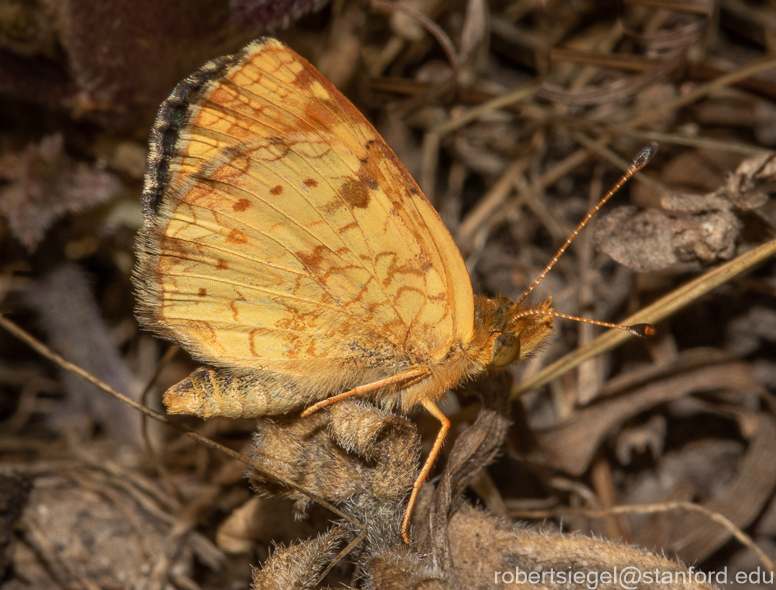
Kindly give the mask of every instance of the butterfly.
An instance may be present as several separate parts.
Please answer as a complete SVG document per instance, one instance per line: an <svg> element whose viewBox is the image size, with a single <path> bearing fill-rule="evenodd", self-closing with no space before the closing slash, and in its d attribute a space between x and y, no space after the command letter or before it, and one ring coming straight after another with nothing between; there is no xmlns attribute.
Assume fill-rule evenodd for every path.
<svg viewBox="0 0 776 590"><path fill-rule="evenodd" d="M214 60L179 84L160 108L153 128L143 196L145 222L138 239L138 260L133 278L138 299L137 316L144 327L180 344L205 365L163 394L168 412L201 416L260 417L306 408L302 416L350 395L362 395L388 409L407 411L420 404L442 423L440 431L410 495L401 534L408 543L410 518L418 492L440 450L450 423L435 404L447 390L492 368L506 366L535 352L554 329L551 299L532 307L503 297L474 296L466 266L447 228L400 161L364 116L313 66L277 40L262 38L233 55Z"/></svg>

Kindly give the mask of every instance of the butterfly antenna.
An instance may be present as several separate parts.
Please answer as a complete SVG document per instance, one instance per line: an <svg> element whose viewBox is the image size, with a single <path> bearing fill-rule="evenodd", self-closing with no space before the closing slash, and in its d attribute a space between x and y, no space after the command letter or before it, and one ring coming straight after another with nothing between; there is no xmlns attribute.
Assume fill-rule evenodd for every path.
<svg viewBox="0 0 776 590"><path fill-rule="evenodd" d="M655 335L656 331L653 325L648 323L644 323L628 325L604 322L568 315L551 310L541 309L527 309L515 314L511 319L515 319L531 315L549 315L555 317L611 328L620 329L624 330L636 336L642 337L650 337Z"/></svg>
<svg viewBox="0 0 776 590"><path fill-rule="evenodd" d="M526 290L517 301L518 304L522 303L538 284L542 281L571 243L590 220L600 209L635 173L643 168L652 158L657 153L658 147L657 143L652 142L641 150L631 164L626 172L599 202L595 206L580 223L564 244L558 251L550 262L538 277ZM588 320L581 320L587 322L614 327L621 327ZM561 317L569 317L558 314L552 314Z"/></svg>

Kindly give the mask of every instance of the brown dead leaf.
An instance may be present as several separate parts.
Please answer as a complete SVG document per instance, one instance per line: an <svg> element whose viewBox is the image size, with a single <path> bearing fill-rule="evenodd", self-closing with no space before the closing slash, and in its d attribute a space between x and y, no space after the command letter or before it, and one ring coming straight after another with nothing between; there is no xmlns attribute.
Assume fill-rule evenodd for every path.
<svg viewBox="0 0 776 590"><path fill-rule="evenodd" d="M592 238L597 248L606 253L619 263L639 272L662 269L678 262L678 258L672 247L672 226L670 218L656 209L650 209L640 212L636 208L623 206L598 219Z"/></svg>
<svg viewBox="0 0 776 590"><path fill-rule="evenodd" d="M737 241L742 228L742 223L733 212L728 209L672 217L656 209L641 211L628 206L619 207L598 221L593 234L594 245L618 262L638 272L660 270L679 262L691 262L698 261L705 264L731 259L735 254ZM663 202L670 206L687 206L696 211L711 205L702 202L704 198L691 195L683 195ZM720 201L716 195L711 195L709 201Z"/></svg>
<svg viewBox="0 0 776 590"><path fill-rule="evenodd" d="M753 210L765 205L768 200L768 193L776 189L776 161L771 153L744 160L720 188L721 176L711 161L691 152L676 158L663 170L662 181L686 186L720 187L703 195L684 193L665 195L661 199L662 211L652 208L642 211L629 207L620 207L599 219L593 234L594 244L618 262L638 272L660 270L678 262L699 262L706 264L733 258L744 223L737 213Z"/></svg>
<svg viewBox="0 0 776 590"><path fill-rule="evenodd" d="M434 489L431 502L417 508L414 522L420 525L419 550L430 555L431 563L447 576L454 578L454 565L450 551L449 520L463 503L462 495L465 489L485 468L494 458L503 443L509 426L508 409L505 393L509 391L510 377L505 373L491 380L481 379L471 388L480 393L483 402L476 421L457 438L447 460L444 471Z"/></svg>

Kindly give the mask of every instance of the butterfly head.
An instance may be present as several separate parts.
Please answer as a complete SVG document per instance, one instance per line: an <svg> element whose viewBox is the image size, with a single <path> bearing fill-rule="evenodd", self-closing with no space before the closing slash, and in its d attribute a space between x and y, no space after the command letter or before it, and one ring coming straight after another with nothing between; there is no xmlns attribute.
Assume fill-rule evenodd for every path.
<svg viewBox="0 0 776 590"><path fill-rule="evenodd" d="M520 314L526 310L551 311L551 298L536 306L525 306L500 296L492 298L478 297L476 307L476 322L488 336L483 352L488 366L503 367L515 361L529 357L540 348L553 329L553 316L537 312L531 315Z"/></svg>

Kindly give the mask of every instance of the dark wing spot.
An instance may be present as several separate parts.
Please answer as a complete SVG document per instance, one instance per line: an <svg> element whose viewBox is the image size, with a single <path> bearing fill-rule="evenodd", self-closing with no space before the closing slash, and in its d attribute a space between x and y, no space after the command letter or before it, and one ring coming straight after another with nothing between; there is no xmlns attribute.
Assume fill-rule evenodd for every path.
<svg viewBox="0 0 776 590"><path fill-rule="evenodd" d="M232 243L239 244L243 244L248 242L247 238L244 233L238 230L232 229L227 237L227 242Z"/></svg>
<svg viewBox="0 0 776 590"><path fill-rule="evenodd" d="M236 212L243 212L251 206L251 202L245 198L243 198L238 201L232 205L232 209Z"/></svg>
<svg viewBox="0 0 776 590"><path fill-rule="evenodd" d="M369 190L364 182L357 178L351 176L343 185L341 189L341 194L344 200L352 206L354 207L363 209L367 207L370 201Z"/></svg>
<svg viewBox="0 0 776 590"><path fill-rule="evenodd" d="M216 265L216 269L219 270L228 270L229 267L227 262L223 259L218 258Z"/></svg>
<svg viewBox="0 0 776 590"><path fill-rule="evenodd" d="M277 185L270 189L270 194L274 195L278 195L282 193L283 192L283 188L281 185Z"/></svg>
<svg viewBox="0 0 776 590"><path fill-rule="evenodd" d="M314 179L310 178L306 178L303 182L305 186L312 188L314 188L318 186L318 182Z"/></svg>
<svg viewBox="0 0 776 590"><path fill-rule="evenodd" d="M298 258L308 270L309 270L322 264L323 258L322 254L327 248L321 245L322 246L316 246L312 252L299 251L295 253Z"/></svg>
<svg viewBox="0 0 776 590"><path fill-rule="evenodd" d="M204 288L199 288L198 291L198 296L201 297L205 297L207 294L207 290Z"/></svg>

